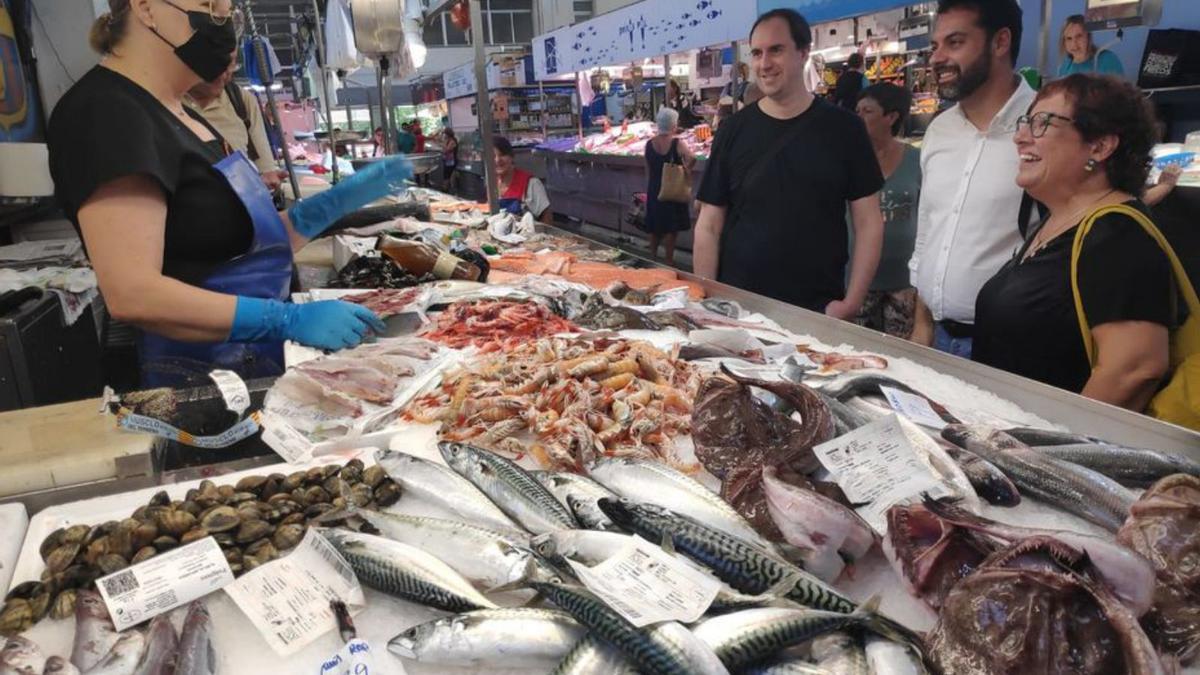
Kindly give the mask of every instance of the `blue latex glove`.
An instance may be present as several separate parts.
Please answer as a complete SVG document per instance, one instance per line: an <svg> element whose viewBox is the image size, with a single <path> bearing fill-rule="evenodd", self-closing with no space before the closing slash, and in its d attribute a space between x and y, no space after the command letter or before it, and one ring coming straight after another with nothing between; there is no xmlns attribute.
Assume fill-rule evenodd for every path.
<svg viewBox="0 0 1200 675"><path fill-rule="evenodd" d="M310 239L319 235L340 218L380 198L403 189L405 182L413 176L412 162L402 156L392 156L370 164L324 192L303 199L289 209L288 214L294 230L303 236Z"/></svg>
<svg viewBox="0 0 1200 675"><path fill-rule="evenodd" d="M291 340L308 346L329 350L337 350L356 346L362 342L368 331L383 332L385 325L374 313L362 306L338 300L332 300L301 304L294 304L273 300L243 297L239 295L229 341L276 341Z"/></svg>

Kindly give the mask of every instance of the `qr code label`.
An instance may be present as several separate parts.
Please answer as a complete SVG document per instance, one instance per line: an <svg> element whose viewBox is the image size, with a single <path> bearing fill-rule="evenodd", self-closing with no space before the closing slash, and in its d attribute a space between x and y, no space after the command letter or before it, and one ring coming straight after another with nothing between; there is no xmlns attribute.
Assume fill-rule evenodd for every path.
<svg viewBox="0 0 1200 675"><path fill-rule="evenodd" d="M125 570L114 575L100 580L103 583L106 594L110 597L117 597L136 590L139 588L139 583L134 573L130 570Z"/></svg>

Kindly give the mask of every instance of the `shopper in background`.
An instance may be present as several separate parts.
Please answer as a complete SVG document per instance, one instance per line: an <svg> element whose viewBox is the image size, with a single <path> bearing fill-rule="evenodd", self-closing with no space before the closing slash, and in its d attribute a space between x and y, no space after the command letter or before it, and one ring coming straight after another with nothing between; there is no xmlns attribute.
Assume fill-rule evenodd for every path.
<svg viewBox="0 0 1200 675"><path fill-rule="evenodd" d="M410 123L406 122L401 125L397 132L396 149L399 154L408 154L413 153L416 145L416 136L411 132Z"/></svg>
<svg viewBox="0 0 1200 675"><path fill-rule="evenodd" d="M681 141L677 136L679 115L674 109L661 108L656 119L657 133L645 146L644 157L648 180L644 229L649 235L650 252L653 258L657 258L660 241L665 247L664 261L669 265L674 265L674 253L677 233L689 230L691 226L690 207L687 203L659 201L658 196L662 186L663 166L668 163L682 165L689 177L696 160L686 141Z"/></svg>
<svg viewBox="0 0 1200 675"><path fill-rule="evenodd" d="M1015 183L1019 163L1011 145L1017 119L1028 110L1036 93L1014 72L1022 31L1022 12L1016 0L940 0L932 42L931 63L942 99L958 102L935 119L923 137L921 163L923 184L920 198L916 246L909 266L918 295L912 341L969 359L974 328L975 301L980 288L1005 263L1022 240L1019 222L1023 192Z"/></svg>
<svg viewBox="0 0 1200 675"><path fill-rule="evenodd" d="M500 197L499 204L501 210L520 216L526 211L532 214L534 218L548 225L554 221L548 196L544 184L540 179L525 171L514 166L514 149L510 141L503 137L495 137L494 142L495 167L498 179Z"/></svg>
<svg viewBox="0 0 1200 675"><path fill-rule="evenodd" d="M1174 190L1182 173L1182 168L1176 163L1163 168L1155 185L1145 189L1142 199L1145 204L1152 207L1158 205Z"/></svg>
<svg viewBox="0 0 1200 675"><path fill-rule="evenodd" d="M1063 58L1057 73L1059 78L1078 73L1091 73L1124 76L1124 70L1119 58L1112 51L1098 49L1094 43L1091 33L1087 30L1084 16L1078 14L1067 17L1060 38L1060 52Z"/></svg>
<svg viewBox="0 0 1200 675"><path fill-rule="evenodd" d="M1020 251L981 289L976 306L977 330L974 357L977 361L1135 411L1143 411L1168 369L1168 330L1176 324L1172 270L1166 254L1129 214L1111 213L1099 217L1083 239L1075 279L1097 357L1091 364L1085 350L1072 289L1072 254L1078 225L1101 207L1124 204L1148 215L1146 207L1135 198L1144 187L1155 134L1154 116L1149 104L1133 85L1112 78L1074 74L1043 87L1028 115L1019 118L1015 142L1021 163L1016 182L1050 210L1048 217L1032 229Z"/></svg>
<svg viewBox="0 0 1200 675"><path fill-rule="evenodd" d="M664 105L675 110L679 113L679 127L684 128L691 128L704 121L692 110L690 98L683 93L677 81L672 78L667 80L667 97Z"/></svg>
<svg viewBox="0 0 1200 675"><path fill-rule="evenodd" d="M805 70L805 85L809 92L817 96L822 96L826 93L827 87L824 79L825 63L824 57L819 54L812 54L806 63Z"/></svg>
<svg viewBox="0 0 1200 675"><path fill-rule="evenodd" d="M109 312L116 319L136 326L143 386L196 386L215 368L230 369L247 378L281 374L285 339L329 351L358 345L367 333L385 327L369 309L342 301L325 301L295 305L287 301L293 270L292 253L350 211L387 194L411 175L411 166L401 157L381 161L279 214L253 166L241 153L231 152L210 124L183 105L183 96L200 82L218 79L228 68L236 42L235 17L229 0L108 0L109 10L94 22L89 40L102 59L70 88L56 105L47 128L49 164L58 203L81 236Z"/></svg>
<svg viewBox="0 0 1200 675"><path fill-rule="evenodd" d="M418 154L426 152L426 137L423 131L422 126L419 120L414 119L410 122L409 129L414 138L414 145L413 152Z"/></svg>
<svg viewBox="0 0 1200 675"><path fill-rule="evenodd" d="M861 325L902 338L908 338L912 330L916 291L910 284L908 264L914 250L917 226L916 216L921 187L920 150L898 139L904 128L913 98L905 88L888 83L880 83L867 88L860 94L857 111L864 122L885 180L880 196L884 225L882 252L876 274L856 321Z"/></svg>
<svg viewBox="0 0 1200 675"><path fill-rule="evenodd" d="M726 84L721 93L720 98L723 99L730 98L735 112L743 107L745 91L749 85L749 66L744 62L737 63L738 78L736 96L733 87L734 84L732 79Z"/></svg>
<svg viewBox="0 0 1200 675"><path fill-rule="evenodd" d="M383 127L375 127L372 138L373 142L371 157L381 157L386 154L385 141L384 143L385 133Z"/></svg>
<svg viewBox="0 0 1200 675"><path fill-rule="evenodd" d="M443 182L452 189L457 166L458 148L458 141L455 133L451 128L447 127L443 129L443 144L442 148L443 164Z"/></svg>
<svg viewBox="0 0 1200 675"><path fill-rule="evenodd" d="M695 273L848 321L856 317L876 271L883 232L878 193L884 182L863 122L852 114L814 97L804 86L804 69L811 45L811 31L805 18L793 10L783 9L763 13L753 26L750 41L755 82L765 97L728 120L718 131L698 196L702 204L693 247ZM852 260L847 239L847 203L856 237ZM848 287L845 274L848 259L852 263Z"/></svg>
<svg viewBox="0 0 1200 675"><path fill-rule="evenodd" d="M836 104L848 110L855 111L860 92L868 86L869 82L864 72L864 60L862 54L854 53L848 57L846 68L838 78L835 88L834 99Z"/></svg>

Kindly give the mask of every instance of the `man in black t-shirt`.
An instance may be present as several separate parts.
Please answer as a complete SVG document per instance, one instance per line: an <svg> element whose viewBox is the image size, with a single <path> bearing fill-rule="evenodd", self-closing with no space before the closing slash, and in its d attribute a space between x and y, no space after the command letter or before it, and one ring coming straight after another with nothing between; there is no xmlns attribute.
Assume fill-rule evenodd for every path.
<svg viewBox="0 0 1200 675"><path fill-rule="evenodd" d="M793 10L774 10L759 17L751 32L752 65L757 85L765 97L730 118L719 128L698 196L702 206L696 228L694 257L695 273L845 320L855 317L873 279L880 254L883 226L878 193L884 181L863 122L855 115L817 99L804 87L804 69L811 43L811 32L805 19ZM848 204L856 237L848 289L845 284L845 268L850 256L845 216Z"/></svg>
<svg viewBox="0 0 1200 675"><path fill-rule="evenodd" d="M855 111L861 91L869 84L863 70L864 66L864 60L862 54L854 53L848 57L846 69L839 77L835 86L834 99L836 104L848 110Z"/></svg>

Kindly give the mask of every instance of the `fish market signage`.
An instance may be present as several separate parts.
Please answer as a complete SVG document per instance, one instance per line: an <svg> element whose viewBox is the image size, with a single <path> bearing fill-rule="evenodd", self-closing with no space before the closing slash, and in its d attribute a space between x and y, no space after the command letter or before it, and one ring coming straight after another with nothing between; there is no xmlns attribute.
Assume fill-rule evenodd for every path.
<svg viewBox="0 0 1200 675"><path fill-rule="evenodd" d="M786 8L795 10L804 15L810 24L828 22L885 11L914 4L913 0L757 0L757 9L759 14L775 9Z"/></svg>
<svg viewBox="0 0 1200 675"><path fill-rule="evenodd" d="M755 3L744 0L643 0L643 1L578 24L556 30L533 39L534 71L537 79L603 66L624 65L639 59L727 43L746 38L757 15Z"/></svg>
<svg viewBox="0 0 1200 675"><path fill-rule="evenodd" d="M475 94L478 91L473 62L469 62L460 66L447 71L443 75L443 87L446 99L451 100ZM487 63L487 77L489 90L498 88L500 79L500 65L495 63Z"/></svg>

